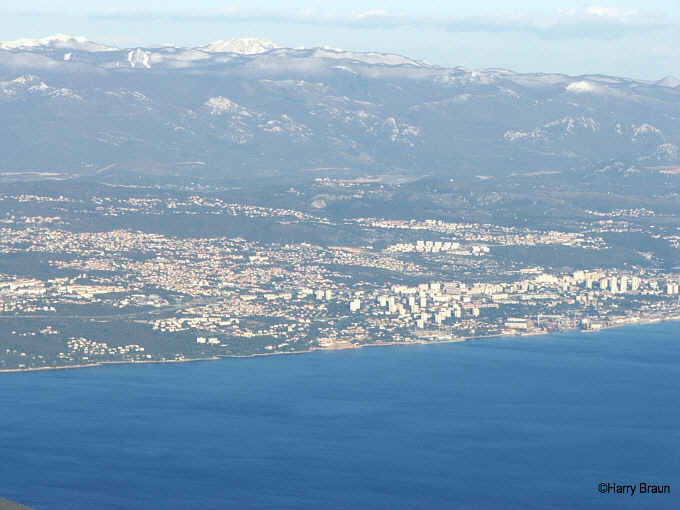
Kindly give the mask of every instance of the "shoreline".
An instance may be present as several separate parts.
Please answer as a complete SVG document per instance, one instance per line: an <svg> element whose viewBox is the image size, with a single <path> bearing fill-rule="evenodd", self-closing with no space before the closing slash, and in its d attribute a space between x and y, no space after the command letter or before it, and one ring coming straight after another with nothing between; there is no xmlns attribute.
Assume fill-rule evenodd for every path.
<svg viewBox="0 0 680 510"><path fill-rule="evenodd" d="M72 365L48 367L39 367L15 369L0 369L0 373L21 372L46 371L57 370L80 369L100 367L105 365L128 364L149 364L172 363L179 363L197 361L212 361L231 356L215 356L211 357L193 358L171 360L143 361L139 360L121 361L102 361L90 364L80 365Z"/></svg>
<svg viewBox="0 0 680 510"><path fill-rule="evenodd" d="M108 365L123 364L129 365L134 364L146 364L179 363L205 361L214 361L227 358L252 358L256 357L301 354L309 353L317 351L338 351L350 349L359 349L367 347L395 346L406 345L427 345L457 343L473 340L491 338L541 336L547 336L557 333L563 333L571 331L579 331L578 328L556 332L539 331L531 332L515 332L511 334L502 334L463 337L457 337L449 339L433 341L391 342L360 344L349 344L345 346L323 347L313 347L307 350L265 353L258 353L239 355L218 355L207 357L150 361L133 360L127 361L103 361L90 364L47 367L15 368L11 369L0 369L0 374L8 373L94 368ZM630 322L623 322L600 327L594 330L579 330L583 333L594 333L626 326L642 326L659 323L680 321L680 316L672 316L660 318L656 317Z"/></svg>

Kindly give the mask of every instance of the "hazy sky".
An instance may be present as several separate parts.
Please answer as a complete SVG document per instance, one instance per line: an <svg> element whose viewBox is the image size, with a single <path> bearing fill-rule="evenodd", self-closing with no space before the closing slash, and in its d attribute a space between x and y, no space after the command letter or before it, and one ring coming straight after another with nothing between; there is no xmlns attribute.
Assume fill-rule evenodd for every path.
<svg viewBox="0 0 680 510"><path fill-rule="evenodd" d="M327 46L349 50L397 53L415 59L424 59L441 66L462 66L473 69L497 67L523 72L561 72L572 75L598 73L653 80L672 75L680 78L680 1L641 1L565 2L552 0L502 1L475 0L457 1L345 1L325 2L299 1L223 1L201 0L192 2L167 0L102 1L0 0L0 40L8 41L24 37L39 38L58 33L85 37L93 41L125 48L169 42L181 46L200 46L217 40L238 37L259 37L269 39L281 47Z"/></svg>

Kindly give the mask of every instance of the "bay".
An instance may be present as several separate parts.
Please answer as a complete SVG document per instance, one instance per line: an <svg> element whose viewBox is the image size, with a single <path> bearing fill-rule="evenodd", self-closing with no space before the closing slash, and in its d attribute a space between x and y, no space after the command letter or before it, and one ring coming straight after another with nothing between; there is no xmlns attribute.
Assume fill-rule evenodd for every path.
<svg viewBox="0 0 680 510"><path fill-rule="evenodd" d="M585 334L573 332L543 336L491 338L451 344L370 347L363 349L186 363L114 365L83 369L0 374L0 496L40 509L335 508L676 508L680 491L680 323L667 322ZM600 494L599 483L669 485L671 494Z"/></svg>

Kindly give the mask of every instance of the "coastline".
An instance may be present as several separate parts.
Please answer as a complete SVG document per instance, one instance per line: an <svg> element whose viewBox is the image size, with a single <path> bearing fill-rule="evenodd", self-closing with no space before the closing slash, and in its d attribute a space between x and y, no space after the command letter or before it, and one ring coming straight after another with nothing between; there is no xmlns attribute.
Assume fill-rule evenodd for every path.
<svg viewBox="0 0 680 510"><path fill-rule="evenodd" d="M335 351L368 347L392 346L397 345L422 345L443 344L463 342L479 339L511 337L520 337L550 335L554 333L545 331L530 331L528 332L515 332L508 334L478 335L480 336L461 337L432 341L394 342L386 342L362 344L349 343L337 346L321 347L313 347L306 350L281 352L261 353L238 355L217 355L208 357L143 361L139 360L121 361L102 361L90 364L47 367L39 367L0 369L0 374L7 373L45 371L92 368L108 365L123 364L150 364L196 362L201 361L213 361L225 358L252 358L256 357L301 354L309 353L317 351ZM634 321L624 321L604 326L591 330L579 330L583 333L594 333L626 326L643 326L663 322L680 322L680 315L673 315L666 317L651 317ZM561 332L574 331L579 331L575 328L567 330Z"/></svg>
<svg viewBox="0 0 680 510"><path fill-rule="evenodd" d="M212 361L220 359L226 356L212 356L214 357L191 358L171 360L143 361L139 360L121 361L102 361L90 364L80 365L72 365L49 367L38 367L15 369L0 369L0 373L21 372L46 371L57 370L79 369L92 368L108 365L125 364L125 365L134 364L149 364L172 363L179 363L197 361Z"/></svg>

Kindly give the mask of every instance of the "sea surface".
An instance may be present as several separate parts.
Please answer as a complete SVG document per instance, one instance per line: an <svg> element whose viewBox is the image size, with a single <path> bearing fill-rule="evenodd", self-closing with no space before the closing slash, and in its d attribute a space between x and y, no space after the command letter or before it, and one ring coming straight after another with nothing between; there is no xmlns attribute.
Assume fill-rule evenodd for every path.
<svg viewBox="0 0 680 510"><path fill-rule="evenodd" d="M39 509L163 509L270 508L274 509L595 508L680 508L680 322L669 322L589 333L571 332L543 336L493 338L438 345L385 346L351 350L185 363L114 365L93 368L0 374L0 496ZM669 486L670 494L601 494L600 484Z"/></svg>

